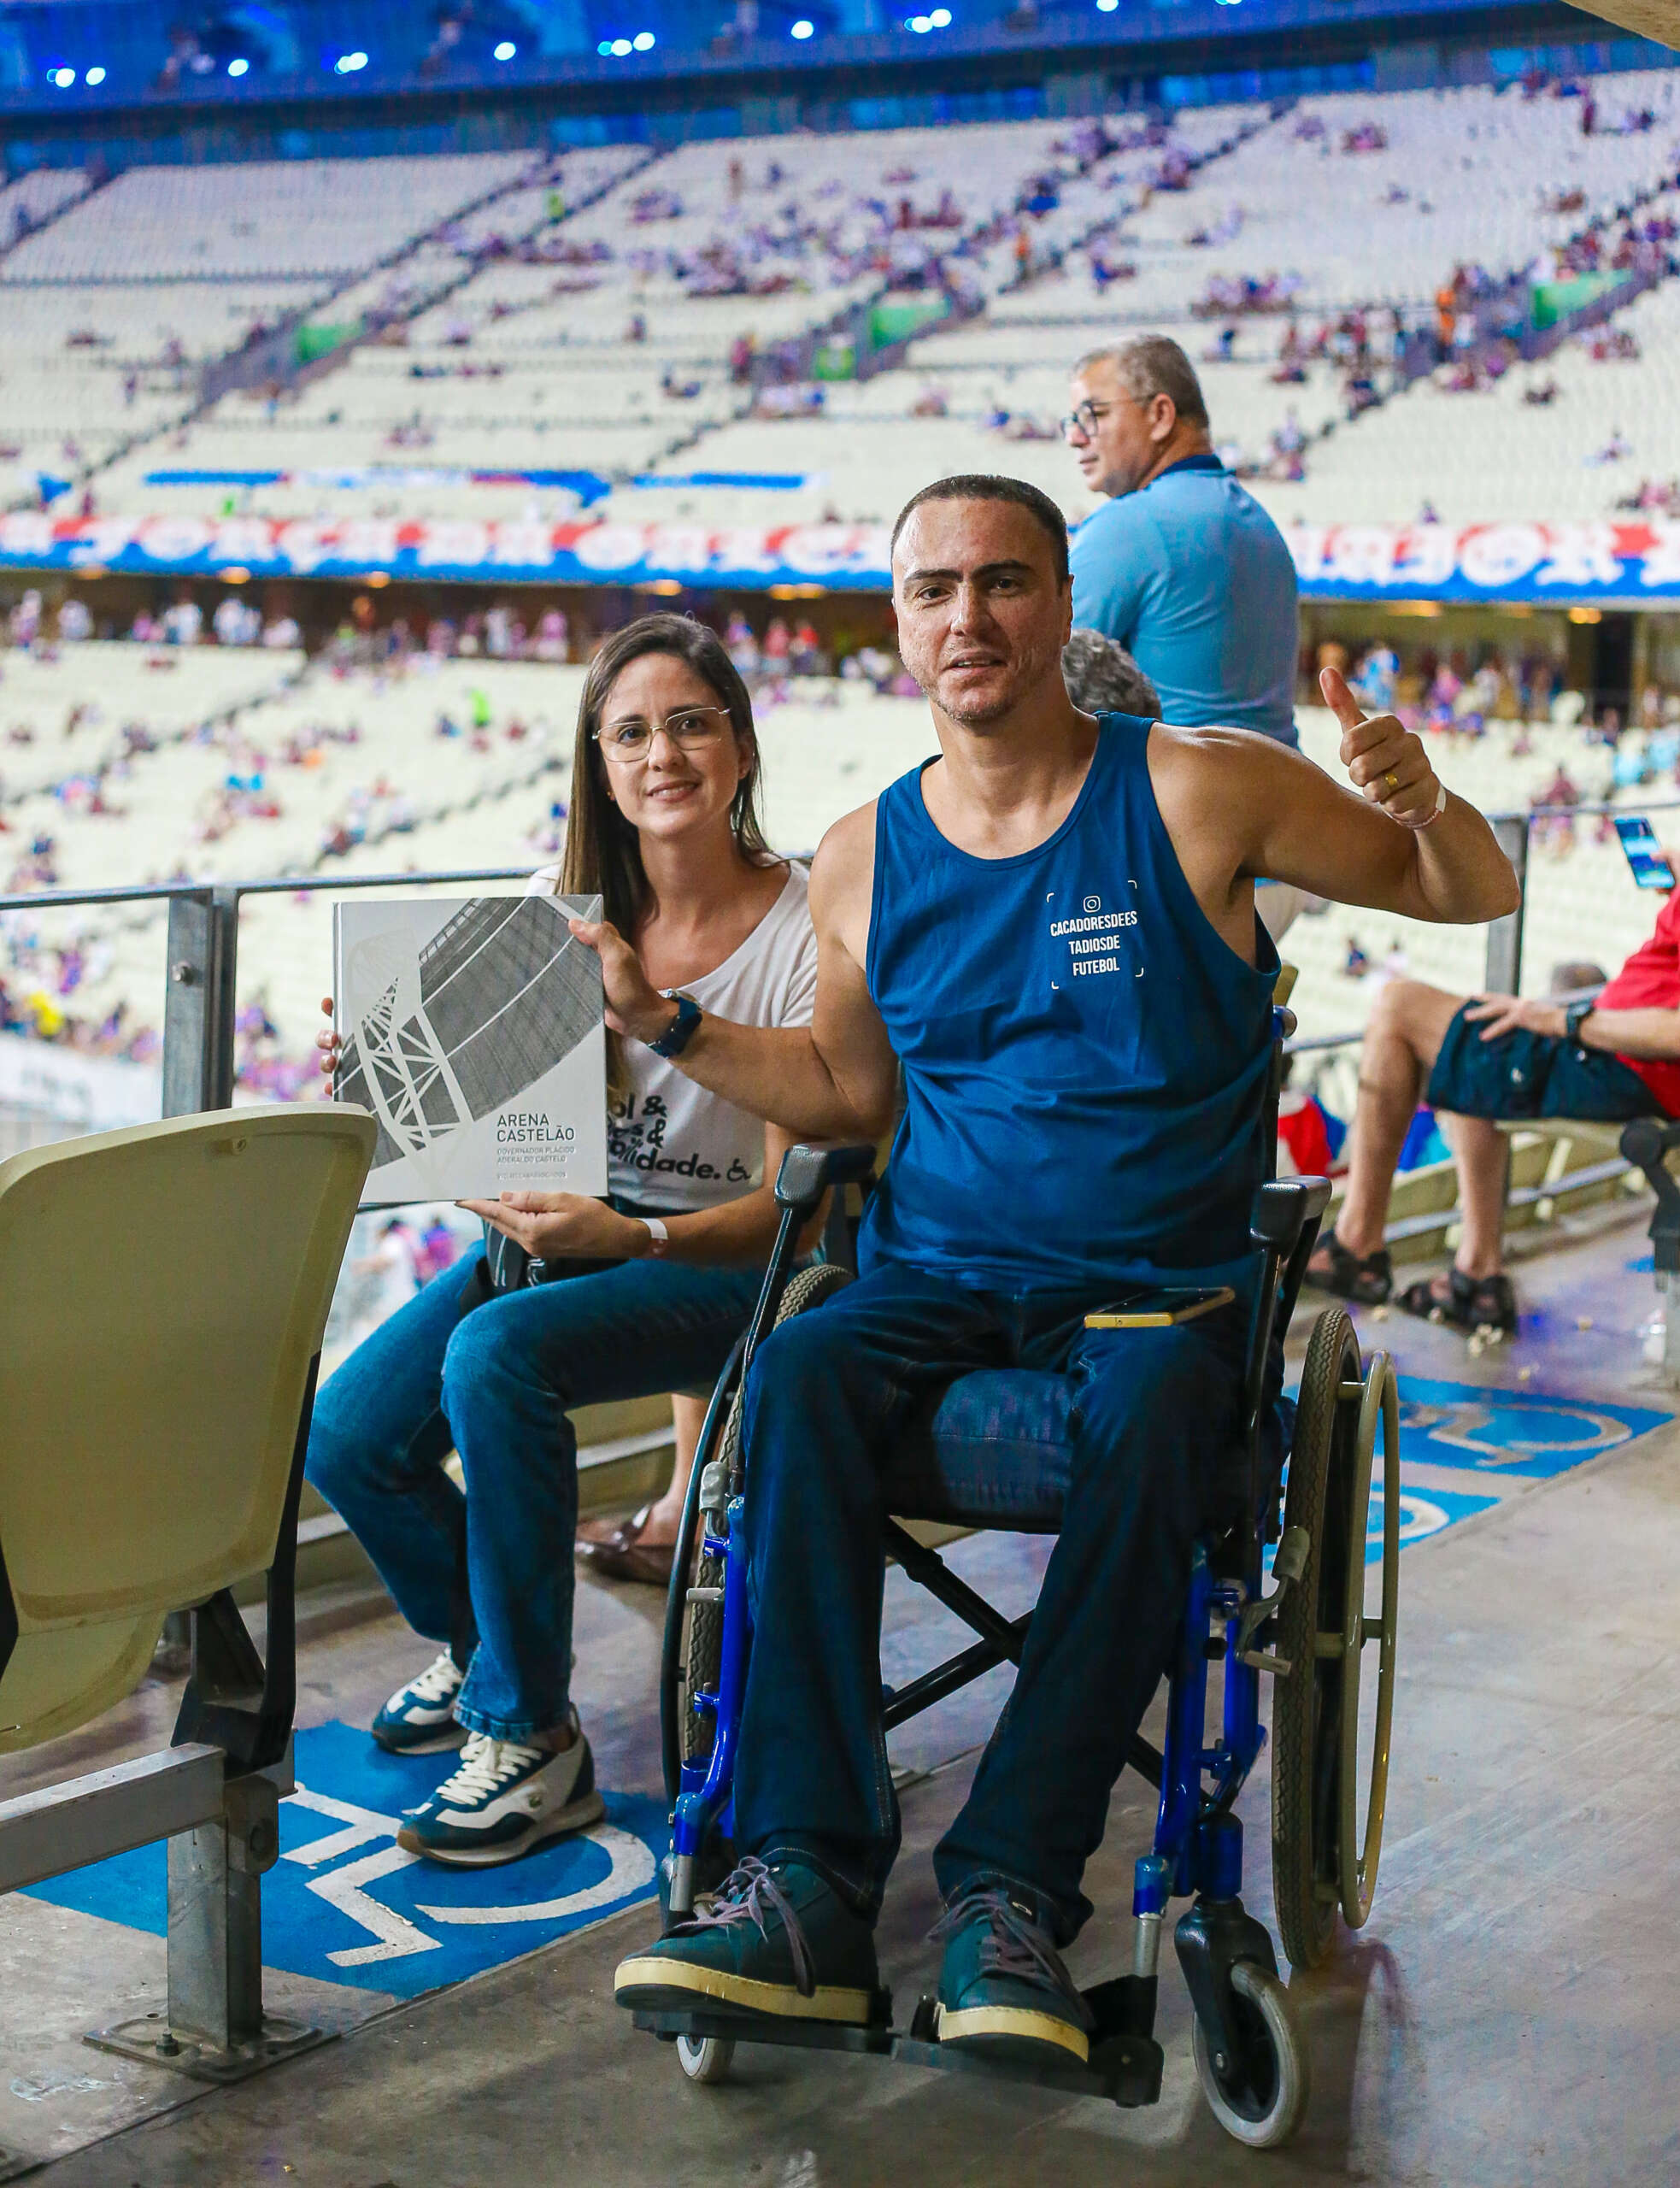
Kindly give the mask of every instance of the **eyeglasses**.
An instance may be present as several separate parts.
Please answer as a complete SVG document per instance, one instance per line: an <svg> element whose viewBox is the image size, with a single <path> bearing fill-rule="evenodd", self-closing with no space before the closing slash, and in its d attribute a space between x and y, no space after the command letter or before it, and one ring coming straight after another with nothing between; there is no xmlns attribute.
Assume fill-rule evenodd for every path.
<svg viewBox="0 0 1680 2188"><path fill-rule="evenodd" d="M731 725L731 717L724 708L690 707L676 710L659 723L632 716L597 728L592 732L608 759L631 764L646 759L655 732L661 728L669 740L687 752L714 744Z"/></svg>
<svg viewBox="0 0 1680 2188"><path fill-rule="evenodd" d="M1064 440L1072 438L1076 432L1089 439L1095 436L1100 421L1107 415L1113 404L1098 405L1088 400L1081 403L1072 412L1059 419L1059 429Z"/></svg>

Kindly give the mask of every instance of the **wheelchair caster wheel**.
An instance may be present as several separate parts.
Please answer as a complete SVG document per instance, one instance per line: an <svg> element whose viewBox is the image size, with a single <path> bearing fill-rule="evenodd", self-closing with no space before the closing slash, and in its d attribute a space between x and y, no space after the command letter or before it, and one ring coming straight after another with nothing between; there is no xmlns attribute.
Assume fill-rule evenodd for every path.
<svg viewBox="0 0 1680 2188"><path fill-rule="evenodd" d="M715 2085L726 2079L735 2050L735 2039L725 2038L700 2038L680 2034L677 2039L677 2056L686 2079L702 2085Z"/></svg>
<svg viewBox="0 0 1680 2188"><path fill-rule="evenodd" d="M1199 2017L1193 2025L1193 2053L1198 2079L1213 2115L1225 2132L1244 2145L1260 2150L1278 2147L1295 2133L1310 2095L1308 2056L1287 1993L1277 1978L1254 1962L1240 1962L1231 1968L1232 2014L1242 2044L1241 2059L1216 2058Z"/></svg>

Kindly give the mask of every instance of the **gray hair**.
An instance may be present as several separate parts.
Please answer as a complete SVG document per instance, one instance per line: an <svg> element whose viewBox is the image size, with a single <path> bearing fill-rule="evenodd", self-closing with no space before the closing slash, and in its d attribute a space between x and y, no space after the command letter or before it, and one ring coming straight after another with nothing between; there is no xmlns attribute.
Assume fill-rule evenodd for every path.
<svg viewBox="0 0 1680 2188"><path fill-rule="evenodd" d="M1074 628L1061 654L1064 683L1075 706L1088 713L1120 712L1159 720L1160 695L1127 650L1092 628Z"/></svg>
<svg viewBox="0 0 1680 2188"><path fill-rule="evenodd" d="M1122 389L1136 401L1144 403L1162 392L1172 399L1179 420L1207 429L1210 419L1198 377L1186 352L1177 341L1161 334L1141 334L1086 352L1075 364L1076 374L1101 361L1113 364Z"/></svg>

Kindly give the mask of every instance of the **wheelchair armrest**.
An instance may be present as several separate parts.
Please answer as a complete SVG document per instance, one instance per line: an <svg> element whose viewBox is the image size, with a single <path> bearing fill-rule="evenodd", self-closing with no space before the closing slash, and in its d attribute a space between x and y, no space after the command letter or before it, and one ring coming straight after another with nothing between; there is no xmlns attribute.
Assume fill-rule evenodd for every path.
<svg viewBox="0 0 1680 2188"><path fill-rule="evenodd" d="M1251 1209L1250 1235L1255 1244L1285 1259L1291 1254L1307 1224L1321 1219L1330 1198L1331 1185L1327 1179L1313 1178L1269 1181L1258 1189Z"/></svg>
<svg viewBox="0 0 1680 2188"><path fill-rule="evenodd" d="M813 1211L830 1188L866 1179L872 1169L877 1152L872 1144L822 1148L800 1144L786 1150L773 1187L777 1202L784 1208Z"/></svg>

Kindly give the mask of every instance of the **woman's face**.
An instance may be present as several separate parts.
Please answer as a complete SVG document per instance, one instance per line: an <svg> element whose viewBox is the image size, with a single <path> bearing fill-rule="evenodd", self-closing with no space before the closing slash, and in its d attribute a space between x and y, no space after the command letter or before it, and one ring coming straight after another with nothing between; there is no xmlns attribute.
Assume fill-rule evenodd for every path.
<svg viewBox="0 0 1680 2188"><path fill-rule="evenodd" d="M652 653L635 659L622 670L609 688L599 715L600 746L608 791L631 825L643 836L673 840L726 825L737 786L750 769L750 758L730 725L717 693L696 671L675 656ZM717 709L709 718L722 732L709 743L679 745L663 729L669 716L693 709ZM644 755L631 761L614 753L614 727L631 721L643 722L655 731Z"/></svg>

